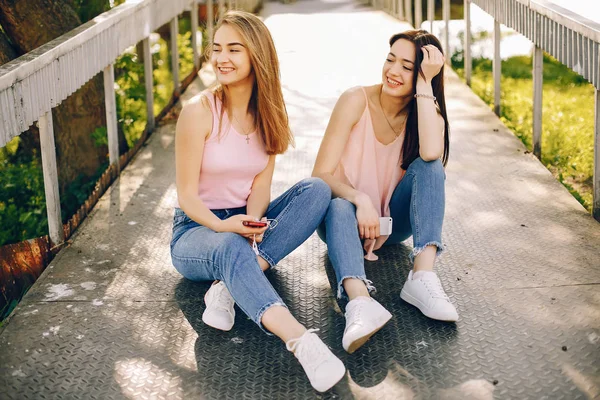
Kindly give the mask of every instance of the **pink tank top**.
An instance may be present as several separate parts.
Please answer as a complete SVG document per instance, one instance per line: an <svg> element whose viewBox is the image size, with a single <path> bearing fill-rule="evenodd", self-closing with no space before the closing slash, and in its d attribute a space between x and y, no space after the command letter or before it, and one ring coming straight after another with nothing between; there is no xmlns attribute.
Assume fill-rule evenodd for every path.
<svg viewBox="0 0 600 400"><path fill-rule="evenodd" d="M351 131L339 164L334 172L334 176L355 189L368 195L380 216L390 216L389 203L394 190L406 172L401 167L402 162L401 155L404 135L404 131L390 144L385 145L378 141L375 135L366 92L364 88L361 88L365 96L366 106L361 118L354 126ZM387 240L387 236L381 236L375 241L365 240L365 247L369 253L373 250L377 250Z"/></svg>
<svg viewBox="0 0 600 400"><path fill-rule="evenodd" d="M254 178L267 167L269 158L260 135L255 132L248 134L248 142L246 136L236 131L228 118L227 113L223 113L222 126L219 134L220 115L223 103L210 91L205 91L201 94L206 97L210 104L213 117L212 130L205 143L198 188L199 197L209 209L215 209L236 208L246 206Z"/></svg>

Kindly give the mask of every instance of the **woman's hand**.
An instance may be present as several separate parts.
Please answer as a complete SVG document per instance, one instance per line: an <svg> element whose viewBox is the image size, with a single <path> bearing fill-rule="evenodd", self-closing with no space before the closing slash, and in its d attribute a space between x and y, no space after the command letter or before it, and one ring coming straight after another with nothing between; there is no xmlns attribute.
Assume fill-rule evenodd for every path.
<svg viewBox="0 0 600 400"><path fill-rule="evenodd" d="M421 50L423 53L423 59L420 67L423 74L425 78L425 81L430 83L433 78L438 75L443 67L445 62L445 58L439 49L434 45L430 45L422 46ZM423 77L420 73L418 79L423 79Z"/></svg>
<svg viewBox="0 0 600 400"><path fill-rule="evenodd" d="M251 245L254 241L257 243L261 243L263 239L264 230L263 233L257 234L252 233L250 234L244 235L248 240ZM267 222L267 219L268 218L264 217L259 221L263 222ZM265 230L267 230L268 226L264 228L260 228ZM253 218L253 220L257 220L257 218Z"/></svg>
<svg viewBox="0 0 600 400"><path fill-rule="evenodd" d="M245 237L251 237L256 234L257 242L259 242L259 236L262 241L262 235L268 227L268 225L264 227L260 228L256 228L250 227L243 225L243 221L256 221L256 218L252 216L243 214L239 214L230 217L224 220L222 220L218 228L218 232L231 232L239 234ZM264 222L267 219L263 218Z"/></svg>
<svg viewBox="0 0 600 400"><path fill-rule="evenodd" d="M361 239L375 239L380 236L379 216L369 197L365 195L359 198L356 204L356 215L358 223L359 235Z"/></svg>

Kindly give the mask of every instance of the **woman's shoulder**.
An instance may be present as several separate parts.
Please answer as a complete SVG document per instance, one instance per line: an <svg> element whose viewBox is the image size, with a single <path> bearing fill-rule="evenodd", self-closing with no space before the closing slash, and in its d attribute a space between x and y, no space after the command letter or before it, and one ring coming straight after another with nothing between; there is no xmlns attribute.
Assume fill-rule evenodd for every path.
<svg viewBox="0 0 600 400"><path fill-rule="evenodd" d="M207 136L211 129L212 125L212 109L209 102L210 101L203 92L192 97L184 104L178 118L177 124L181 129L180 130L189 132L201 130Z"/></svg>
<svg viewBox="0 0 600 400"><path fill-rule="evenodd" d="M338 107L343 109L345 112L349 112L362 113L366 106L367 102L365 92L365 87L360 86L356 86L350 88L343 92L338 101Z"/></svg>
<svg viewBox="0 0 600 400"><path fill-rule="evenodd" d="M204 91L192 97L183 105L182 109L181 114L212 114L212 108L210 103L212 100L213 96L210 92Z"/></svg>

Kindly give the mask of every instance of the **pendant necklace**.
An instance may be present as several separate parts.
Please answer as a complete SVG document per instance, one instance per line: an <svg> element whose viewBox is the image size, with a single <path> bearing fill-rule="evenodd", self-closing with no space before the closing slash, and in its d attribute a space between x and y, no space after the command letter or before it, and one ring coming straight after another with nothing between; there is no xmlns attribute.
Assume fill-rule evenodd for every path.
<svg viewBox="0 0 600 400"><path fill-rule="evenodd" d="M402 131L401 128L399 132L398 133L394 128L388 119L383 108L381 99L382 91L383 90L380 90L379 99L380 104L380 108L385 119L391 129L394 133L397 138L401 133ZM402 127L406 121L408 115L406 114L405 113L404 119L400 125Z"/></svg>
<svg viewBox="0 0 600 400"><path fill-rule="evenodd" d="M247 132L244 130L242 125L232 112L233 117L236 122L237 122L241 129L243 134L246 136L245 139L247 144L249 145L250 140L249 138L249 134L252 132Z"/></svg>

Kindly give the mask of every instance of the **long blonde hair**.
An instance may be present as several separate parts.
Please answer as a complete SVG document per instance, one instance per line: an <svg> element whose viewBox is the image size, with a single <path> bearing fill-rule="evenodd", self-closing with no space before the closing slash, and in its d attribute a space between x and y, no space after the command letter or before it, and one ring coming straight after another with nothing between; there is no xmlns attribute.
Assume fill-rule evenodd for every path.
<svg viewBox="0 0 600 400"><path fill-rule="evenodd" d="M245 46L248 51L252 68L255 78L249 105L249 110L254 119L257 130L265 145L266 150L269 155L284 153L294 141L289 125L288 115L283 98L280 79L279 62L272 37L268 29L262 21L253 14L242 11L227 11L218 22L214 30L215 33L222 26L226 24L237 30L242 37ZM222 121L224 112L227 108L227 101L226 92L220 83L214 90L215 96L220 98L223 104L221 111L220 120ZM207 48L206 55L209 60L212 53L214 38L214 33L210 44Z"/></svg>

